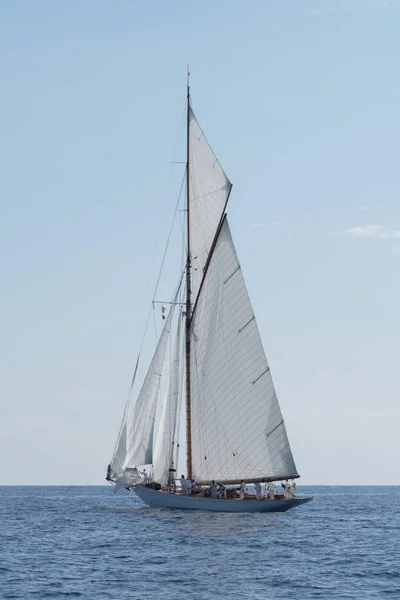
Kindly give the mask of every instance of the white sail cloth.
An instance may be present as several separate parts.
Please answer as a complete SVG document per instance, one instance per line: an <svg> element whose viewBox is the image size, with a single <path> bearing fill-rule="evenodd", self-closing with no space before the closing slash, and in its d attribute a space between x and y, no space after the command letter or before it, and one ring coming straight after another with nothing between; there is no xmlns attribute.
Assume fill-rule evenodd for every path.
<svg viewBox="0 0 400 600"><path fill-rule="evenodd" d="M112 471L117 477L123 474L125 470L139 466L151 464L153 460L153 436L156 411L162 373L170 330L175 307L176 296L173 302L147 373L130 417L122 424L115 452L110 466Z"/></svg>
<svg viewBox="0 0 400 600"><path fill-rule="evenodd" d="M169 384L165 396L162 407L161 415L156 438L153 463L153 474L154 480L160 483L168 483L169 469L174 467L174 453L176 442L177 416L177 410L180 391L182 365L181 322L181 317L179 315L176 336L170 370L170 375Z"/></svg>
<svg viewBox="0 0 400 600"><path fill-rule="evenodd" d="M198 123L190 106L189 108L189 166L190 230L192 290L192 300L196 298L203 275L203 271L220 222L223 215L232 185L224 172Z"/></svg>
<svg viewBox="0 0 400 600"><path fill-rule="evenodd" d="M127 427L126 416L125 414L123 420L120 431L114 455L110 464L111 471L111 475L116 478L123 473L124 465L126 457L127 449L126 431Z"/></svg>
<svg viewBox="0 0 400 600"><path fill-rule="evenodd" d="M192 444L193 477L198 481L254 479L282 475L297 475L283 420L252 308L226 218L222 226L198 299L191 326Z"/></svg>

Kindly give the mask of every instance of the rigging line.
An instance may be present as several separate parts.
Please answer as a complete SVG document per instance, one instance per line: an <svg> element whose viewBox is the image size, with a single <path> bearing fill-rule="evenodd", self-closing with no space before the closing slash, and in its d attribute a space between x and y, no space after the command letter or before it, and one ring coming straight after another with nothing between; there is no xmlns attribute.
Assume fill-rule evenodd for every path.
<svg viewBox="0 0 400 600"><path fill-rule="evenodd" d="M182 215L180 213L179 216L179 220L181 227L182 237L183 241L182 243L185 255L187 255L187 248L185 231L185 227L184 222L182 219ZM186 213L186 210L182 211L179 211L179 213L184 212Z"/></svg>
<svg viewBox="0 0 400 600"><path fill-rule="evenodd" d="M132 396L141 354L152 312L154 316L154 304L151 304L148 313L138 353L133 376L130 385L125 403L123 415L120 425L117 441L112 458L113 461L115 455L127 416ZM176 216L185 180L185 174L182 178L180 189L177 199L170 229L157 281L153 296L153 302L157 291L164 263ZM150 269L150 275L151 273L155 262L155 258L158 246L159 236L158 235ZM145 295L147 295L147 290L149 286L149 282L148 282ZM181 283L183 278L183 274L182 277L179 286ZM162 217L161 222L164 221ZM165 203L164 205L164 211L165 209Z"/></svg>
<svg viewBox="0 0 400 600"><path fill-rule="evenodd" d="M185 102L181 111L179 122L177 129L176 137L174 142L172 151L170 164L179 163L181 162L173 160L176 156L176 152L178 144L182 138L182 131L184 130L186 123L186 113L187 107ZM185 162L182 164L186 164L186 160Z"/></svg>
<svg viewBox="0 0 400 600"><path fill-rule="evenodd" d="M167 197L163 206L161 218L156 241L155 247L152 258L151 265L149 272L149 277L148 282L146 286L146 291L144 297L147 297L147 292L150 286L150 279L156 260L156 256L160 238L161 226L164 221L164 217L167 207ZM148 322L151 314L151 309L150 307L148 318L146 322L143 335L142 340L140 347L139 354L140 354L143 344L144 339L147 331ZM177 199L176 206L174 211L173 220L171 227L172 229L176 214L177 205L179 204L180 197L182 193L183 183L182 181L179 193ZM167 245L164 254L164 260L169 241L171 234L171 229L168 236ZM161 272L159 273L157 283L158 284ZM156 293L157 287L153 295L153 300ZM174 184L174 192L176 195L176 189ZM160 270L162 270L163 262ZM145 302L143 302L143 306Z"/></svg>
<svg viewBox="0 0 400 600"><path fill-rule="evenodd" d="M154 330L155 342L156 347L157 345L157 331L156 322L155 313L155 309L154 305L152 306L153 312L153 324Z"/></svg>
<svg viewBox="0 0 400 600"><path fill-rule="evenodd" d="M155 288L152 300L154 301L155 297L157 293L160 280L165 261L166 256L168 249L177 212L182 193L185 180L185 176L182 179L181 185L176 204L167 240L164 252L162 259L160 268Z"/></svg>
<svg viewBox="0 0 400 600"><path fill-rule="evenodd" d="M151 316L154 311L154 307L153 303L157 292L161 276L162 271L166 256L171 235L177 212L177 208L181 197L185 178L183 177L181 184L180 190L175 207L174 213L165 249L160 268L158 276L156 285L154 291L151 305L149 309L139 349L138 356L138 360L139 360L148 328ZM128 397L127 402L129 405L130 398L132 391L134 380L128 393ZM155 259L153 256L153 265ZM156 247L157 249L158 243L157 241ZM153 267L152 265L151 271ZM147 296L147 290L146 293ZM157 338L156 341L157 344Z"/></svg>
<svg viewBox="0 0 400 600"><path fill-rule="evenodd" d="M176 153L178 142L181 138L182 131L184 127L186 119L185 120L186 114L186 102L182 111L181 116L179 122L178 129L174 143L171 158L170 164L171 172L172 183L175 196L178 192L175 175L174 168L174 164L181 164L181 161L176 161L174 160Z"/></svg>
<svg viewBox="0 0 400 600"><path fill-rule="evenodd" d="M127 400L125 403L125 406L118 434L117 439L112 457L111 463L113 462L117 452L119 445L120 440L127 418L128 407L137 373L139 362L140 355L138 355L131 384L129 390Z"/></svg>
<svg viewBox="0 0 400 600"><path fill-rule="evenodd" d="M176 286L172 297L172 301L164 304L170 304L171 308L168 314L168 318L173 309L178 303L176 301L180 293L184 275L184 272L182 272ZM159 336L157 334L157 327L155 313L155 304L159 302L152 300L153 319L155 336L155 344L157 345L158 340Z"/></svg>
<svg viewBox="0 0 400 600"><path fill-rule="evenodd" d="M153 317L154 315L154 306L152 302L150 306L145 324L137 357L137 360L133 377L128 392L123 415L123 419L121 423L120 430L121 431L127 414L132 394L139 362L150 320L153 311ZM168 247L172 232L173 227L183 188L185 177L183 177L182 180L180 190L175 207L174 213L166 245L157 281L153 295L153 302L156 295ZM152 260L152 265L150 269L150 273L152 272L155 260L156 251L157 251L159 237L158 236ZM146 294L147 296L147 290L149 286L147 284Z"/></svg>

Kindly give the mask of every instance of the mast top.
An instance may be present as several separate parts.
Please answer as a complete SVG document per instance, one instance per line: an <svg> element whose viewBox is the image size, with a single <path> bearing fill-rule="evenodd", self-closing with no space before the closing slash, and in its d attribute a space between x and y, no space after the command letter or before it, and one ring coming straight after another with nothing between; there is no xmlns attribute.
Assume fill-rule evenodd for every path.
<svg viewBox="0 0 400 600"><path fill-rule="evenodd" d="M187 96L189 100L190 94L190 66L188 62L187 67Z"/></svg>

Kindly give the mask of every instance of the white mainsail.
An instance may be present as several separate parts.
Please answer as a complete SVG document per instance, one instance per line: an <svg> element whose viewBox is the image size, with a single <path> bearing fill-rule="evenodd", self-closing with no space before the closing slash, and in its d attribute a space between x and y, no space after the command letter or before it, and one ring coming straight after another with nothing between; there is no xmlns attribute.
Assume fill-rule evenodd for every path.
<svg viewBox="0 0 400 600"><path fill-rule="evenodd" d="M191 107L189 105L189 152L190 162L189 166L190 230L191 258L192 292L192 298L196 298L203 275L203 271L215 236L226 206L232 186L216 157L199 125Z"/></svg>
<svg viewBox="0 0 400 600"><path fill-rule="evenodd" d="M266 477L293 476L297 475L283 420L253 311L227 221L225 217L200 292L191 325L192 335L191 377L192 443L193 476L199 481L221 480L228 481L253 480Z"/></svg>
<svg viewBox="0 0 400 600"><path fill-rule="evenodd" d="M169 382L163 403L161 415L156 438L153 462L153 476L155 481L162 483L167 483L169 474L169 469L174 467L176 440L177 418L177 412L179 396L181 387L182 357L181 328L181 314L178 318L177 330L170 370L170 375Z"/></svg>

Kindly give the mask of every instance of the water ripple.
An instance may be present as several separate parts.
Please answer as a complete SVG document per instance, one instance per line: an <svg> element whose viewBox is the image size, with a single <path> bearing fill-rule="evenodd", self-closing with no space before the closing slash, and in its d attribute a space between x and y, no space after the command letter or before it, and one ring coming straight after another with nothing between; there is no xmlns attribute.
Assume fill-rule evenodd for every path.
<svg viewBox="0 0 400 600"><path fill-rule="evenodd" d="M111 487L2 487L0 491L0 517L3 524L0 542L0 598L24 600L37 599L80 598L84 600L154 600L158 597L172 598L184 595L191 600L240 599L327 600L400 598L400 577L398 541L400 488L323 487L300 491L315 495L315 502L283 515L241 515L145 509L129 492L113 497Z"/></svg>

